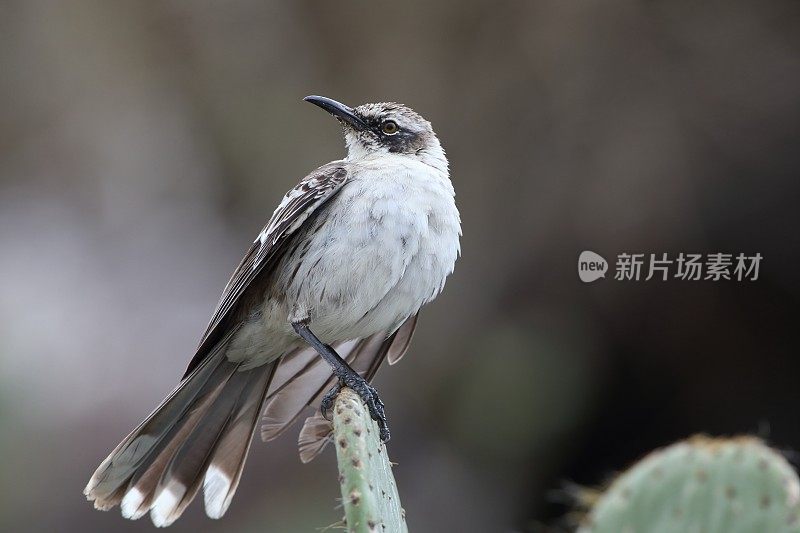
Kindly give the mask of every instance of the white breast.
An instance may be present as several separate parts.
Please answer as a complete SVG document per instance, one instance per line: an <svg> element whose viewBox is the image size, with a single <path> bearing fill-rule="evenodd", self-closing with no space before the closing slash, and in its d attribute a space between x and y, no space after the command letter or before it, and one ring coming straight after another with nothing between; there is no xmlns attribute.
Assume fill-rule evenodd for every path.
<svg viewBox="0 0 800 533"><path fill-rule="evenodd" d="M348 182L326 208L324 221L313 235L302 265L287 292L288 301L294 301L295 312L309 314L314 332L326 342L370 335L381 330L396 327L442 290L446 278L452 271L459 252L460 219L454 200L453 187L446 173L408 157L383 155L373 160L366 159L353 164Z"/></svg>

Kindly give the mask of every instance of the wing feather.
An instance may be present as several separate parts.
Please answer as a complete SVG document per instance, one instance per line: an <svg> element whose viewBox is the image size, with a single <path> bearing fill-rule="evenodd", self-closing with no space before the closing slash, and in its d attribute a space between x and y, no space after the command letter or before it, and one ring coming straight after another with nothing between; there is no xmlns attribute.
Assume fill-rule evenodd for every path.
<svg viewBox="0 0 800 533"><path fill-rule="evenodd" d="M340 160L323 166L307 176L286 194L268 222L248 250L228 282L196 352L186 371L186 376L203 360L210 349L228 328L228 323L243 295L259 276L268 274L289 241L312 215L338 192L347 180L347 172Z"/></svg>

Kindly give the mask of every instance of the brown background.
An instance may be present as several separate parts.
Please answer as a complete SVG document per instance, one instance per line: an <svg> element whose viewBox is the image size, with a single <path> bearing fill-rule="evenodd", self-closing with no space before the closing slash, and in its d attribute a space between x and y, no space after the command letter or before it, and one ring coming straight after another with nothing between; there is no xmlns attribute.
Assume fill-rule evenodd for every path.
<svg viewBox="0 0 800 533"><path fill-rule="evenodd" d="M564 481L593 485L648 450L696 432L761 434L783 449L800 448L797 336L798 280L798 131L800 123L800 3L784 2L581 1L305 2L5 2L0 10L0 453L0 530L139 531L153 526L93 511L80 492L96 464L176 383L231 271L282 195L307 171L344 153L336 122L300 98L319 93L353 104L392 99L411 105L432 121L449 154L464 227L463 256L443 295L425 311L413 348L401 365L381 371L378 380L395 434L390 449L412 532L523 532L561 523ZM172 531L313 531L340 518L333 452L305 467L296 459L295 431L273 444L255 444L238 493L225 520L212 523L194 504ZM765 259L757 282L579 282L576 257L587 248L613 260L620 252L760 252Z"/></svg>

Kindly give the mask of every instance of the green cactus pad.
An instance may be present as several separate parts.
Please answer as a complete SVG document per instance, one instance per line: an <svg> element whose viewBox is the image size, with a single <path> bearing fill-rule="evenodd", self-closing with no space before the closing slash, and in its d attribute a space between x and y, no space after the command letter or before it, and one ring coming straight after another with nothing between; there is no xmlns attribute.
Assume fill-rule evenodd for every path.
<svg viewBox="0 0 800 533"><path fill-rule="evenodd" d="M800 533L800 484L796 473L783 456L752 436L727 439L696 436L651 453L613 481L605 492L597 497L577 533Z"/></svg>
<svg viewBox="0 0 800 533"><path fill-rule="evenodd" d="M380 441L378 428L358 395L348 388L344 388L337 397L333 410L333 436L336 448L343 505L347 530L354 533L407 533L407 527L385 445Z"/></svg>

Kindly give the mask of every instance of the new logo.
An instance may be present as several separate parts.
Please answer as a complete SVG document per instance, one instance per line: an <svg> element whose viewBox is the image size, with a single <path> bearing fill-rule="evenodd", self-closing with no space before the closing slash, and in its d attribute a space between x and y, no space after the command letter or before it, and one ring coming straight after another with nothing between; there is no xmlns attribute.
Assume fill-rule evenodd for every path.
<svg viewBox="0 0 800 533"><path fill-rule="evenodd" d="M592 282L600 278L604 278L608 268L608 263L603 257L596 253L591 251L582 251L578 259L578 274L581 280L586 283Z"/></svg>

